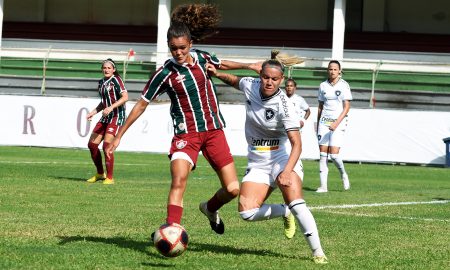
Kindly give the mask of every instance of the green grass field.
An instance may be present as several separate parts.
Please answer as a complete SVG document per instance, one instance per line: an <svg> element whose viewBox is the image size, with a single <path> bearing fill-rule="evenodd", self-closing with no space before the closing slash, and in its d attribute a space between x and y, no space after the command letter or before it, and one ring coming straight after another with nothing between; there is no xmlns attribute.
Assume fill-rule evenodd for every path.
<svg viewBox="0 0 450 270"><path fill-rule="evenodd" d="M87 150L26 147L0 147L0 269L239 269L450 269L450 170L441 168L363 164L346 164L353 189L343 192L336 168L330 163L329 194L318 194L314 192L318 184L318 161L305 161L304 196L318 224L323 246L330 261L329 265L315 265L310 259L310 251L300 232L291 241L284 238L281 219L252 223L242 221L237 212L237 200L220 209L226 225L226 233L220 236L212 232L205 217L198 210L198 204L208 199L220 185L213 171L202 158L190 178L185 196L185 208L182 222L191 237L188 251L178 258L170 259L161 256L149 243L150 234L165 220L167 194L170 182L169 163L165 155L161 154L117 152L116 157L115 186L84 183L95 172ZM238 157L236 163L240 178L245 170L246 158ZM270 202L283 202L277 190L270 198Z"/></svg>

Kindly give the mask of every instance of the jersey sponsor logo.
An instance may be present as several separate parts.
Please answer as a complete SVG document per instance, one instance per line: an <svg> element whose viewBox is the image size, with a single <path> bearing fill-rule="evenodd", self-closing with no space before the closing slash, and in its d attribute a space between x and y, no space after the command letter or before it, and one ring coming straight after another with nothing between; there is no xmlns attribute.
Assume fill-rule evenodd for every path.
<svg viewBox="0 0 450 270"><path fill-rule="evenodd" d="M335 92L336 96L340 96L341 95L341 91L340 90L336 90Z"/></svg>
<svg viewBox="0 0 450 270"><path fill-rule="evenodd" d="M178 149L182 149L186 146L188 142L184 140L179 140L175 142L175 144L177 148Z"/></svg>
<svg viewBox="0 0 450 270"><path fill-rule="evenodd" d="M185 75L181 74L179 75L174 79L178 82L176 83L180 83L184 81L185 81Z"/></svg>
<svg viewBox="0 0 450 270"><path fill-rule="evenodd" d="M114 133L114 129L115 128L112 127L108 128L108 132L112 133L113 131Z"/></svg>
<svg viewBox="0 0 450 270"><path fill-rule="evenodd" d="M278 139L256 139L252 138L251 149L251 151L263 152L270 151L278 150L279 148L280 140Z"/></svg>
<svg viewBox="0 0 450 270"><path fill-rule="evenodd" d="M284 95L279 96L281 97L283 109L285 114L285 117L289 117L289 110L287 105L287 101Z"/></svg>
<svg viewBox="0 0 450 270"><path fill-rule="evenodd" d="M274 118L275 114L275 112L270 108L266 108L265 113L265 119L268 121Z"/></svg>
<svg viewBox="0 0 450 270"><path fill-rule="evenodd" d="M330 118L326 117L322 117L320 120L320 123L325 125L328 126L329 126L337 120L337 119Z"/></svg>

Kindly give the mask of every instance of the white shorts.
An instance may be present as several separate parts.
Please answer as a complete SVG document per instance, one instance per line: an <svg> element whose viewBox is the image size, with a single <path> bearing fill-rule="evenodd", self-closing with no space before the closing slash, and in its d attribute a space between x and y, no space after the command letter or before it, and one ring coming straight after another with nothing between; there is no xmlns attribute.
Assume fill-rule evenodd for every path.
<svg viewBox="0 0 450 270"><path fill-rule="evenodd" d="M265 184L273 188L277 188L276 180L277 176L283 171L288 161L289 157L288 155L284 155L276 158L272 159L269 166L265 160L264 163L253 162L249 162L246 172L245 176L243 178L242 182L252 182ZM303 177L303 168L301 160L299 159L294 168L294 170L302 181Z"/></svg>
<svg viewBox="0 0 450 270"><path fill-rule="evenodd" d="M318 141L319 145L330 146L340 147L343 145L344 141L344 137L347 126L347 124L348 120L346 116L339 125L337 129L333 131L332 132L329 128L330 124L334 121L323 121L324 118L322 117L319 123L317 137L318 135Z"/></svg>

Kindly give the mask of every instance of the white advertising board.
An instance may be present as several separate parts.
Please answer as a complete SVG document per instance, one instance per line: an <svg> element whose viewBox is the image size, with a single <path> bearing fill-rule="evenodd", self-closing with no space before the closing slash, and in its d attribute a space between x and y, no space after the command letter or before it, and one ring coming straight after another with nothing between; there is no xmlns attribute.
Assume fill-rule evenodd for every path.
<svg viewBox="0 0 450 270"><path fill-rule="evenodd" d="M427 164L445 164L445 146L442 139L450 136L450 112L410 111L371 109L353 109L349 112L349 124L341 153L344 160L370 162L396 162ZM86 121L86 114L99 103L99 99L31 96L15 96L1 95L0 114L4 116L0 140L0 145L8 145L86 148L91 131L100 117L98 113L92 122ZM127 132L122 140L118 150L168 153L173 132L169 112L170 104L150 104L144 113ZM227 123L225 131L233 155L245 156L247 150L244 134L245 110L244 105L222 104L221 109ZM302 159L319 159L319 153L315 131L317 108L312 108L311 116L302 131L303 146ZM134 102L127 102L127 113L134 107Z"/></svg>

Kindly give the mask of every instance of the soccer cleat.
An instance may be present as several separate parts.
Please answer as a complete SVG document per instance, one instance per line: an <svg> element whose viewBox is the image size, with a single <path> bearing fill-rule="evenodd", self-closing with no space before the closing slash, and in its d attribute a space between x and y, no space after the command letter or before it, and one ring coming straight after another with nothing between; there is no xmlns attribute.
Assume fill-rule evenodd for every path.
<svg viewBox="0 0 450 270"><path fill-rule="evenodd" d="M313 256L313 259L312 259L315 264L328 264L328 260L326 256L324 255L320 255L322 256Z"/></svg>
<svg viewBox="0 0 450 270"><path fill-rule="evenodd" d="M342 177L343 184L344 190L349 190L350 188L350 181L349 183L348 175L347 174L343 174Z"/></svg>
<svg viewBox="0 0 450 270"><path fill-rule="evenodd" d="M315 191L318 193L324 193L328 192L327 188L320 187Z"/></svg>
<svg viewBox="0 0 450 270"><path fill-rule="evenodd" d="M219 215L218 211L211 213L207 208L207 204L208 203L204 202L199 204L199 209L209 220L211 228L214 231L218 234L223 234L225 229L224 226L224 224Z"/></svg>
<svg viewBox="0 0 450 270"><path fill-rule="evenodd" d="M97 172L97 174L87 180L86 181L86 182L91 183L95 183L96 181L103 180L106 178L106 174L105 173L101 174L98 174Z"/></svg>
<svg viewBox="0 0 450 270"><path fill-rule="evenodd" d="M109 178L105 178L107 179L103 180L103 184L106 185L110 185L114 184L114 180L111 178L112 179Z"/></svg>
<svg viewBox="0 0 450 270"><path fill-rule="evenodd" d="M296 225L294 215L293 217L292 213L289 213L288 217L284 217L284 233L287 239L292 239L296 232Z"/></svg>

